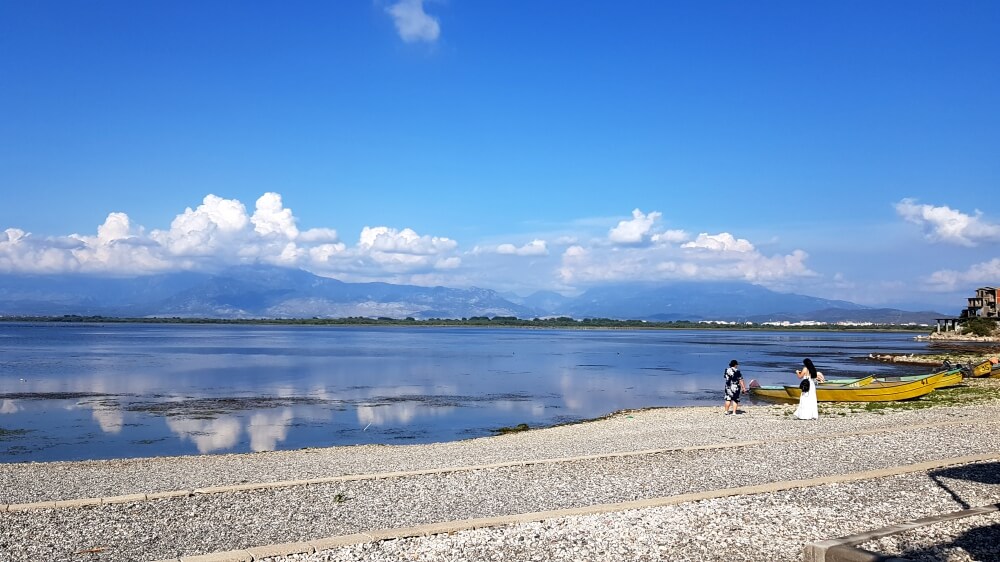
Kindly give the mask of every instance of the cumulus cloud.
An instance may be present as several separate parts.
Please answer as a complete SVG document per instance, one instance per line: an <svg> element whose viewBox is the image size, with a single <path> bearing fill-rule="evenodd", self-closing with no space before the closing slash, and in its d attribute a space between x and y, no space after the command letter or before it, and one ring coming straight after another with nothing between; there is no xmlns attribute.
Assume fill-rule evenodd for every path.
<svg viewBox="0 0 1000 562"><path fill-rule="evenodd" d="M380 252L419 255L430 255L454 249L457 245L455 241L447 238L426 236L421 236L411 229L407 228L400 230L383 226L377 227L371 227L365 226L362 230L359 242L360 247Z"/></svg>
<svg viewBox="0 0 1000 562"><path fill-rule="evenodd" d="M499 244L494 250L496 253L504 255L529 256L544 256L549 254L546 242L544 240L536 239L519 247L512 244Z"/></svg>
<svg viewBox="0 0 1000 562"><path fill-rule="evenodd" d="M678 246L667 244L647 246L625 246L615 247L574 245L566 249L561 256L562 262L558 272L560 279L567 284L597 284L605 282L687 280L741 280L769 285L789 278L815 276L805 263L808 256L803 250L795 250L786 255L765 255L758 251L749 240L738 238L729 233L710 234L702 232L696 239ZM665 241L679 242L687 236L676 230L673 234L662 233ZM622 221L618 226L641 223L652 214L644 216L636 211L633 221ZM639 236L631 236L629 240L636 240Z"/></svg>
<svg viewBox="0 0 1000 562"><path fill-rule="evenodd" d="M1000 258L994 258L988 261L972 265L966 271L946 270L937 270L926 279L928 288L933 291L950 292L976 284L994 286L1000 277Z"/></svg>
<svg viewBox="0 0 1000 562"><path fill-rule="evenodd" d="M651 241L655 243L663 243L674 244L684 242L689 239L689 234L683 230L667 230L663 232L655 234L650 237Z"/></svg>
<svg viewBox="0 0 1000 562"><path fill-rule="evenodd" d="M170 222L169 228L146 230L121 212L112 212L96 229L96 234L42 238L13 227L0 232L0 273L138 275L177 271L214 271L233 265L262 263L297 268L350 282L376 281L403 284L488 287L529 291L544 288L574 289L603 282L685 279L737 279L776 285L781 281L815 275L806 265L807 254L799 250L765 256L752 242L729 233L702 233L692 239L685 231L658 228L663 213L634 210L630 219L592 220L575 235L563 231L542 234L522 244L507 243L477 246L470 252L460 254L457 240L389 226L364 226L355 242L343 242L333 228L300 229L296 216L277 193L265 193L255 201L252 215L241 201L209 194L196 206L187 208Z"/></svg>
<svg viewBox="0 0 1000 562"><path fill-rule="evenodd" d="M906 198L896 204L895 209L900 216L907 221L921 226L927 238L931 240L968 246L975 246L978 242L1000 240L1000 226L983 220L981 211L976 210L974 215L969 215L946 206L935 206L924 204L919 204L913 199Z"/></svg>
<svg viewBox="0 0 1000 562"><path fill-rule="evenodd" d="M254 226L255 232L263 236L273 235L292 240L298 238L299 232L295 224L295 220L290 209L284 208L281 196L276 193L266 193L257 200L255 213L250 219Z"/></svg>
<svg viewBox="0 0 1000 562"><path fill-rule="evenodd" d="M194 209L188 208L173 220L168 231L153 230L150 237L173 256L195 257L216 256L227 247L235 247L248 237L247 228L250 223L250 219L243 204L236 199L226 199L210 194L205 197L201 205Z"/></svg>
<svg viewBox="0 0 1000 562"><path fill-rule="evenodd" d="M421 41L432 43L436 41L440 34L440 26L437 19L424 11L423 0L401 0L386 8L386 12L391 16L400 37L403 41L410 43Z"/></svg>
<svg viewBox="0 0 1000 562"><path fill-rule="evenodd" d="M178 270L211 270L234 265L260 263L305 269L321 275L340 277L346 280L385 280L385 274L395 275L392 282L410 282L406 275L420 275L430 271L457 269L462 261L455 254L458 242L444 237L421 235L408 228L400 230L384 226L364 227L356 245L351 247L340 241L336 230L329 228L299 229L292 209L285 207L279 193L264 193L256 202L252 216L239 200L207 195L198 206L186 209L174 218L167 229L155 229L148 232L121 212L111 212L93 235L74 234L62 237L38 238L20 229L10 228L0 232L0 273L29 273L42 274L83 273L121 275L139 275Z"/></svg>
<svg viewBox="0 0 1000 562"><path fill-rule="evenodd" d="M659 212L652 212L647 215L642 213L640 209L636 208L632 213L633 219L620 221L617 226L610 229L608 236L612 242L620 244L635 244L642 243L649 234L657 220L663 215Z"/></svg>
<svg viewBox="0 0 1000 562"><path fill-rule="evenodd" d="M707 250L717 252L751 252L755 251L754 245L745 239L738 239L729 233L724 232L716 235L710 235L706 233L700 233L695 240L682 245L683 248Z"/></svg>

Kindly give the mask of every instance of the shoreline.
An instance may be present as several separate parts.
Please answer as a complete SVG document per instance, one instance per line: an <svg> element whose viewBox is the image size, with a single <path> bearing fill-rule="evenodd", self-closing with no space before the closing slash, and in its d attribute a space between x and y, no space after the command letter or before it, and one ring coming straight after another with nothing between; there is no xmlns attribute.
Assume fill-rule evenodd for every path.
<svg viewBox="0 0 1000 562"><path fill-rule="evenodd" d="M281 455L367 448L413 448L461 445L500 438L596 424L624 417L630 419L636 416L676 411L680 417L710 416L722 408L714 403L710 406L692 405L666 406L653 406L620 409L599 416L534 427L522 424L494 429L492 434L468 437L452 440L421 443L364 443L302 447L294 449L279 449L267 451L205 453L174 455L158 455L66 460L0 462L0 474L5 466L26 465L150 462L226 457L242 458L263 455ZM943 396L955 390L972 387L994 388L998 392L992 398L989 392L963 397L968 403L964 405L953 402L938 402L930 395L911 400L883 402L819 402L818 407L821 415L883 415L887 412L896 411L930 410L953 407L977 407L994 400L1000 407L1000 378L983 377L979 378L966 378L959 386L943 389ZM751 410L789 417L797 405L798 399L778 400L752 397L744 393L740 414L746 414ZM17 435L25 430L0 429L8 435ZM4 500L0 494L0 505Z"/></svg>
<svg viewBox="0 0 1000 562"><path fill-rule="evenodd" d="M528 543L540 560L617 559L663 556L709 559L725 556L711 542L691 541L697 536L716 537L716 529L729 529L730 538L748 546L747 560L800 560L803 542L828 538L951 509L955 500L925 476L888 476L851 483L851 474L949 459L963 455L1000 454L1000 421L993 413L1000 404L1000 394L983 403L871 411L862 408L822 407L819 421L791 419L792 404L746 406L744 415L722 416L721 405L624 410L592 421L461 441L416 445L366 445L258 453L88 461L0 464L0 505L111 496L119 500L99 505L0 512L0 543L11 545L11 560L86 559L77 553L89 547L102 547L101 560L161 559L359 533L375 533L360 542L311 554L279 556L275 561L384 560L418 556L428 560L519 558ZM643 500L668 497L658 507L544 518L534 523L511 523L418 538L379 540L377 530ZM825 476L842 484L796 484L784 491L724 492L734 486ZM962 482L948 486L981 502L1000 501L1000 483ZM589 541L585 555L576 536L602 537L607 547ZM759 517L775 520L751 529L738 521ZM702 491L715 499L683 499ZM1000 379L976 383L997 390ZM547 537L543 544L524 539L538 534ZM636 541L635 529L643 529L645 539Z"/></svg>

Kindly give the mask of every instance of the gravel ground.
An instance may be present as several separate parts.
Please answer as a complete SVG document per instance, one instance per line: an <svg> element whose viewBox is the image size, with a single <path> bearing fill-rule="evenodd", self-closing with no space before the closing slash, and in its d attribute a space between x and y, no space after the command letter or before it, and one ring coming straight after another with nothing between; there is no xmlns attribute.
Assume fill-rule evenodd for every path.
<svg viewBox="0 0 1000 562"><path fill-rule="evenodd" d="M71 463L31 463L0 465L0 504L187 489L203 486L457 466L668 448L657 453L443 472L432 474L190 496L120 504L0 513L0 560L151 560L421 524L619 502L820 476L830 476L974 454L1000 454L1000 421L993 406L936 408L928 410L822 416L818 422L789 419L790 406L753 407L744 415L723 416L719 408L682 408L623 413L599 421L491 438L431 445L346 447L274 453ZM799 560L805 542L855 533L919 517L1000 501L1000 462L985 462L965 468L776 492L724 498L633 511L564 518L415 539L390 540L276 560L622 560L702 560L728 557L750 560ZM699 450L668 450L697 445L712 447ZM944 424L914 429L902 426Z"/></svg>
<svg viewBox="0 0 1000 562"><path fill-rule="evenodd" d="M380 541L304 555L295 555L265 559L271 562L374 562L406 560L437 561L474 560L616 561L627 560L646 561L661 560L682 561L735 560L756 562L801 560L805 543L866 531L909 519L958 510L953 497L927 476L906 475L846 484L836 484L772 493L730 497L648 509L546 520L541 522L480 529L427 537ZM995 542L990 552L989 536L980 529L983 547L974 554L984 555L953 560L997 560ZM983 490L966 490L957 481L953 484L960 494L981 495ZM990 487L993 498L1000 498L1000 483ZM912 550L896 550L895 554L911 554Z"/></svg>
<svg viewBox="0 0 1000 562"><path fill-rule="evenodd" d="M902 557L921 562L958 562L988 560L1000 560L1000 511L991 514L971 517L957 521L937 524L902 533L860 545L864 549L892 556Z"/></svg>
<svg viewBox="0 0 1000 562"><path fill-rule="evenodd" d="M841 415L826 415L817 422L790 419L794 406L749 406L743 415L723 416L719 407L669 408L622 413L598 421L458 442L400 446L367 445L246 454L143 458L105 461L0 464L0 504L146 493L255 482L267 482L360 474L440 468L657 449L724 444L728 442L762 441L891 428L896 426L954 421L983 416L984 407L955 407L895 412L888 416L856 411Z"/></svg>

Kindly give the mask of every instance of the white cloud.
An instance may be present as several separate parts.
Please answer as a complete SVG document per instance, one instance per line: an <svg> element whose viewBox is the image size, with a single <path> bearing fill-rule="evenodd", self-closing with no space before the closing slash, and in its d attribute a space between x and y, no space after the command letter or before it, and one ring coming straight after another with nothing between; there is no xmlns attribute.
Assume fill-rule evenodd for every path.
<svg viewBox="0 0 1000 562"><path fill-rule="evenodd" d="M659 212L652 212L647 215L642 213L638 208L633 210L632 214L633 219L620 221L616 227L610 229L608 236L612 242L620 244L637 244L643 242L646 236L649 234L655 223L663 214Z"/></svg>
<svg viewBox="0 0 1000 562"><path fill-rule="evenodd" d="M945 206L935 206L924 204L917 204L915 200L907 198L894 205L897 213L907 221L919 225L924 229L926 237L931 240L957 244L965 246L974 246L980 241L1000 241L1000 225L987 222L982 219L982 213L976 210L974 215L969 215Z"/></svg>
<svg viewBox="0 0 1000 562"><path fill-rule="evenodd" d="M805 264L808 254L798 249L789 254L768 256L760 253L747 239L739 239L728 233L713 235L702 233L693 241L678 247L665 244L651 246L607 247L597 245L587 248L579 245L570 247L563 253L559 276L563 283L581 285L628 281L705 280L740 280L764 284L773 284L789 278L816 276ZM680 236L672 235L675 240Z"/></svg>
<svg viewBox="0 0 1000 562"><path fill-rule="evenodd" d="M18 228L9 228L0 233L0 273L24 273L47 274L82 273L121 275L139 275L178 270L211 270L233 265L261 263L306 269L315 273L351 280L378 280L403 283L434 270L454 270L463 263L455 254L457 242L449 238L421 235L408 228L400 230L386 226L364 227L356 246L350 247L339 241L337 231L330 228L316 228L300 231L293 210L284 206L280 194L269 192L257 199L253 216L240 201L210 194L195 208L188 208L173 219L168 229L155 229L147 233L143 227L134 225L126 213L111 212L93 235L73 234L65 237L37 238Z"/></svg>
<svg viewBox="0 0 1000 562"><path fill-rule="evenodd" d="M359 247L378 252L382 252L417 255L431 255L452 250L457 246L456 241L446 238L419 235L411 229L405 228L400 231L385 226L373 227L365 226L362 230L359 242Z"/></svg>
<svg viewBox="0 0 1000 562"><path fill-rule="evenodd" d="M996 286L997 281L1000 277L1000 258L994 258L988 261L975 264L964 271L946 270L939 270L932 273L926 280L928 289L935 291L948 292L974 285L979 286L983 285Z"/></svg>
<svg viewBox="0 0 1000 562"><path fill-rule="evenodd" d="M750 241L726 232L715 234L702 233L692 240L684 230L656 230L662 213L634 211L630 220L608 218L588 225L577 236L561 227L557 232L541 233L524 244L488 244L460 254L458 242L448 237L420 234L412 229L383 226L364 226L354 244L341 242L334 228L299 229L294 211L285 207L279 193L266 193L257 199L252 216L240 201L210 194L197 206L175 216L168 229L146 230L121 212L110 213L94 234L39 238L14 227L0 232L0 273L26 273L47 274L76 273L139 275L169 271L212 271L232 265L264 263L297 268L349 282L377 281L401 284L487 287L525 292L540 289L572 290L602 282L684 279L738 279L778 286L781 282L816 275L805 266L806 254L798 250L787 254L763 255ZM560 239L554 252L549 240Z"/></svg>
<svg viewBox="0 0 1000 562"><path fill-rule="evenodd" d="M700 233L696 240L683 244L681 248L708 250L718 252L755 252L754 246L747 239L738 239L729 233L724 232L716 235L710 235L706 233Z"/></svg>
<svg viewBox="0 0 1000 562"><path fill-rule="evenodd" d="M678 243L683 242L689 239L689 234L683 230L668 230L661 233L655 234L651 236L651 241L655 243Z"/></svg>
<svg viewBox="0 0 1000 562"><path fill-rule="evenodd" d="M264 194L257 200L255 213L251 218L255 232L263 236L276 235L292 240L298 238L299 232L295 224L296 220L293 216L291 210L283 207L281 196L276 193L270 192Z"/></svg>
<svg viewBox="0 0 1000 562"><path fill-rule="evenodd" d="M338 235L336 230L327 228L313 228L300 233L298 238L301 242L308 243L335 243L338 239Z"/></svg>
<svg viewBox="0 0 1000 562"><path fill-rule="evenodd" d="M409 43L421 41L432 43L436 41L440 34L440 26L437 19L424 11L423 0L401 0L385 9L392 18L400 38Z"/></svg>
<svg viewBox="0 0 1000 562"><path fill-rule="evenodd" d="M517 248L514 244L502 244L496 247L496 253L506 255L529 256L543 256L549 254L545 240L536 239Z"/></svg>
<svg viewBox="0 0 1000 562"><path fill-rule="evenodd" d="M463 261L459 258L454 256L439 259L434 265L435 269L439 269L443 270L448 269L454 269L460 266Z"/></svg>
<svg viewBox="0 0 1000 562"><path fill-rule="evenodd" d="M188 208L174 219L167 231L153 230L150 237L174 256L190 256L194 257L217 256L225 247L234 247L245 237L250 219L243 204L234 199L226 199L210 194L204 198L202 204L195 209Z"/></svg>

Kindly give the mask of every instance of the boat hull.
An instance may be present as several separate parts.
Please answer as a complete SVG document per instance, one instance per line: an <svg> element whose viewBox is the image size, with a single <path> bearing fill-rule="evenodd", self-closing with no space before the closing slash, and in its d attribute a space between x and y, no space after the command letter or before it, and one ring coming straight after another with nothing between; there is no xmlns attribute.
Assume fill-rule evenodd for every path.
<svg viewBox="0 0 1000 562"><path fill-rule="evenodd" d="M756 397L765 398L770 400L789 401L794 401L789 395L784 386L778 385L768 385L766 386L750 387L750 394Z"/></svg>
<svg viewBox="0 0 1000 562"><path fill-rule="evenodd" d="M877 377L874 375L870 375L865 377L849 379L826 379L826 381L820 384L821 387L826 386L853 387L858 387L867 385L875 381Z"/></svg>
<svg viewBox="0 0 1000 562"><path fill-rule="evenodd" d="M933 391L944 377L945 372L922 376L916 380L908 381L888 382L876 381L861 387L836 388L819 385L817 389L817 402L880 402L906 400L926 395ZM797 385L785 385L784 387L789 397L796 399L800 397L801 391Z"/></svg>
<svg viewBox="0 0 1000 562"><path fill-rule="evenodd" d="M935 389L938 389L956 386L962 383L964 379L961 368L947 371L943 371L940 381L936 384ZM876 381L887 382L909 382L928 376L926 375L913 375L909 376L883 377L876 377Z"/></svg>
<svg viewBox="0 0 1000 562"><path fill-rule="evenodd" d="M974 377L985 377L991 375L993 365L991 361L986 360L978 364L973 368L971 374Z"/></svg>

